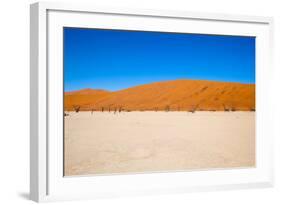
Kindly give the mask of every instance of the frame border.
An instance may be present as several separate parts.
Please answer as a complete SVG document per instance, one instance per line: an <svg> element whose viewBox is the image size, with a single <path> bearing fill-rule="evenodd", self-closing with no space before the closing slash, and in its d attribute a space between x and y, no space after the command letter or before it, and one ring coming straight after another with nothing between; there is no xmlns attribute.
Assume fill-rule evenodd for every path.
<svg viewBox="0 0 281 205"><path fill-rule="evenodd" d="M48 77L47 62L47 44L48 38L47 33L48 25L47 14L49 10L72 12L83 12L105 14L113 14L129 16L138 16L161 17L189 19L218 21L231 22L241 22L257 24L268 24L270 37L269 42L271 50L269 62L271 68L273 68L273 18L269 17L238 15L194 12L182 11L173 11L142 9L99 7L94 5L67 3L43 2L38 2L30 5L30 199L37 202L42 201L47 201L49 196L48 173L48 106L48 86L47 82ZM204 191L229 189L273 187L273 163L272 161L271 180L267 183L256 183L246 186L242 184L238 184L231 186L226 185L221 187L215 187L195 188L189 191ZM273 159L273 149L271 155ZM270 144L273 144L272 139Z"/></svg>

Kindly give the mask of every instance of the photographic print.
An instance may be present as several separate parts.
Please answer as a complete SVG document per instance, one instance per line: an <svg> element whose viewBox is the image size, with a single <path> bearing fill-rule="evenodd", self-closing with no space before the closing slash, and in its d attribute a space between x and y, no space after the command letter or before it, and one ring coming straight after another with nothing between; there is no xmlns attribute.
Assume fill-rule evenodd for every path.
<svg viewBox="0 0 281 205"><path fill-rule="evenodd" d="M64 121L64 176L71 176L105 174L116 174L183 171L218 169L228 169L248 167L255 167L255 37L163 32L81 28L64 27L63 35L64 47L63 51L64 61L64 113L62 113Z"/></svg>

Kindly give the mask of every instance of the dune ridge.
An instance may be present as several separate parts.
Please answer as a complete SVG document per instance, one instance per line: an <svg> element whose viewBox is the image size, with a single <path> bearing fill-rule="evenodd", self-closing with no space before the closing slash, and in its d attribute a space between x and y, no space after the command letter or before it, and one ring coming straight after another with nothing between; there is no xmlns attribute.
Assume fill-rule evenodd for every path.
<svg viewBox="0 0 281 205"><path fill-rule="evenodd" d="M104 90L86 89L64 93L64 107L66 111L73 111L75 106L80 108L81 111L100 110L110 110L121 109L125 111L142 111L151 110L158 111L162 110L171 111L193 111L197 110L216 111L255 111L255 84L247 84L227 82L222 82L202 80L189 80L183 79L181 80L177 80L157 82L148 84L135 86L130 88L112 92Z"/></svg>

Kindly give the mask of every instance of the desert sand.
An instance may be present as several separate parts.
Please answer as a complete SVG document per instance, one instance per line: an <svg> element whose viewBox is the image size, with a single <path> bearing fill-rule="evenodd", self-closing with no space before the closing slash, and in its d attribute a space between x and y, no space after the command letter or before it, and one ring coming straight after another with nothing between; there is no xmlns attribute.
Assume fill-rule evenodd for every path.
<svg viewBox="0 0 281 205"><path fill-rule="evenodd" d="M80 110L89 110L87 111L106 109L104 110L121 108L124 110L134 111L149 110L165 110L167 109L175 111L192 110L194 109L199 110L210 111L214 110L218 111L229 110L233 110L248 111L255 110L255 84L246 84L227 82L221 82L201 80L193 80L181 79L176 80L157 82L137 86L117 91L110 91L94 89L84 89L71 92L65 92L64 104L65 110L72 111L75 105L81 108Z"/></svg>
<svg viewBox="0 0 281 205"><path fill-rule="evenodd" d="M255 166L255 112L211 112L199 111L194 113L183 111L166 112L160 111L156 112L152 111L138 112L137 111L116 113L110 112L92 112L87 111L78 113L70 112L66 112L70 115L64 117L65 121L65 131L64 152L65 150L64 168L65 176L99 174L131 173L193 170L203 169L245 167L250 167Z"/></svg>

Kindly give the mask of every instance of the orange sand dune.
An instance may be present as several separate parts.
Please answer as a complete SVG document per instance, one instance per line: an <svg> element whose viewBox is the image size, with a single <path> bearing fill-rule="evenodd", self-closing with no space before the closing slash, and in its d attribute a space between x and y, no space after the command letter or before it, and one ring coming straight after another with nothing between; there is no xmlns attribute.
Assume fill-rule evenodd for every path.
<svg viewBox="0 0 281 205"><path fill-rule="evenodd" d="M81 106L81 110L82 109L86 107L90 107L103 97L107 96L109 93L108 91L102 90L84 89L82 90L69 92L65 92L64 97L64 106L66 110L73 110L73 107L76 106Z"/></svg>
<svg viewBox="0 0 281 205"><path fill-rule="evenodd" d="M65 92L64 106L67 111L73 110L73 106L80 106L82 110L107 110L110 108L112 110L121 108L128 111L139 110L176 110L180 111L205 110L245 110L255 110L255 84L246 84L221 82L198 80L176 80L172 81L157 82L149 84L141 85L118 91L112 92L101 90L87 89L71 92Z"/></svg>

